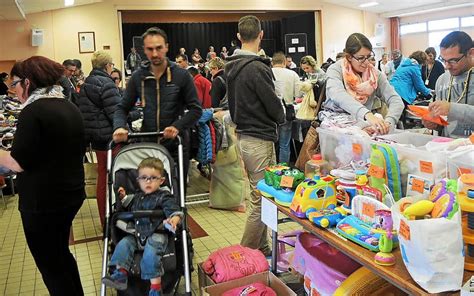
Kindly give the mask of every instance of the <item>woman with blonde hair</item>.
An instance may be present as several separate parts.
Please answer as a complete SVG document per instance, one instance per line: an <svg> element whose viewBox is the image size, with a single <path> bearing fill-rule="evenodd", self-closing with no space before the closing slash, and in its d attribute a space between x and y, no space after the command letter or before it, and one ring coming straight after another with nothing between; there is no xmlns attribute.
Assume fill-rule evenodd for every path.
<svg viewBox="0 0 474 296"><path fill-rule="evenodd" d="M81 88L77 104L84 118L85 132L85 140L87 146L91 145L97 156L98 167L97 188L96 195L101 222L103 226L105 215L106 183L106 158L108 143L112 140L113 126L113 117L121 98L119 91L114 81L110 75L114 68L112 58L108 52L104 51L97 51L92 55L91 62L93 68Z"/></svg>
<svg viewBox="0 0 474 296"><path fill-rule="evenodd" d="M323 81L327 79L327 76L325 72L319 68L316 61L314 57L313 57L309 55L308 56L304 56L300 61L300 65L301 69L306 73L304 74L303 75L303 80L311 80L312 82Z"/></svg>

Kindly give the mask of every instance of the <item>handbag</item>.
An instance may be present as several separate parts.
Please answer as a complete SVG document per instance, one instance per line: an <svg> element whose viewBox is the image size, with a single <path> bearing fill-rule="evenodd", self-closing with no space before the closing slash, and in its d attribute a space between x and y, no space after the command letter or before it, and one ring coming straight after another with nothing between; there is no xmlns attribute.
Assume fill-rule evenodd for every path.
<svg viewBox="0 0 474 296"><path fill-rule="evenodd" d="M287 104L282 98L282 102L285 109L285 117L287 122L288 122L292 121L296 119L296 114L295 109L293 104Z"/></svg>

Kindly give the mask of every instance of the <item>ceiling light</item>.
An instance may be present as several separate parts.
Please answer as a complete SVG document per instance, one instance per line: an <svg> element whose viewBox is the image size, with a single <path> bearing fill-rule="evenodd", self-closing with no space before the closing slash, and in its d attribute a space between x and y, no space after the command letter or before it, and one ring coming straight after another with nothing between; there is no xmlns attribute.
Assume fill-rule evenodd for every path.
<svg viewBox="0 0 474 296"><path fill-rule="evenodd" d="M375 6L379 4L378 2L368 2L366 3L360 4L359 7L364 8Z"/></svg>
<svg viewBox="0 0 474 296"><path fill-rule="evenodd" d="M65 6L70 6L74 5L74 0L65 0L64 3Z"/></svg>

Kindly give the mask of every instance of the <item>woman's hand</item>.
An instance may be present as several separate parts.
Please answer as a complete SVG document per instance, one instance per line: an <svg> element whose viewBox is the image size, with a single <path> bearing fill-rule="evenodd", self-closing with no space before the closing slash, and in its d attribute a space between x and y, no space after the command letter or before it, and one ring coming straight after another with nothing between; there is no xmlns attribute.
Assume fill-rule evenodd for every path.
<svg viewBox="0 0 474 296"><path fill-rule="evenodd" d="M119 197L121 200L127 195L125 189L123 187L119 187L118 192Z"/></svg>
<svg viewBox="0 0 474 296"><path fill-rule="evenodd" d="M386 122L382 117L382 119L374 115L374 114L370 112L365 115L365 118L371 125L376 131L377 134L381 134L382 135L387 134L390 130L390 123Z"/></svg>
<svg viewBox="0 0 474 296"><path fill-rule="evenodd" d="M172 216L174 217L165 220L164 222L169 224L174 228L172 229L176 230L177 226L181 221L181 218L178 216Z"/></svg>

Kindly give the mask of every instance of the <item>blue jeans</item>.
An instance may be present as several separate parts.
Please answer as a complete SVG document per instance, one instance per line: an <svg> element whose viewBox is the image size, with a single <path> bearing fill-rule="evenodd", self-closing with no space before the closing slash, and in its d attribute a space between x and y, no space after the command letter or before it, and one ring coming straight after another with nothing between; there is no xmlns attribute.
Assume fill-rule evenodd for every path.
<svg viewBox="0 0 474 296"><path fill-rule="evenodd" d="M140 263L141 273L141 277L143 280L147 280L160 277L164 274L163 266L161 261L167 246L168 240L168 236L164 234L154 234L148 238L145 245L142 259ZM119 266L129 271L133 261L135 251L138 250L138 243L136 238L132 235L128 235L120 240L116 247L108 266Z"/></svg>
<svg viewBox="0 0 474 296"><path fill-rule="evenodd" d="M290 158L290 145L292 133L292 122L290 121L291 122L286 122L282 125L279 126L279 158L278 162L281 163L285 162L285 163L289 164Z"/></svg>

